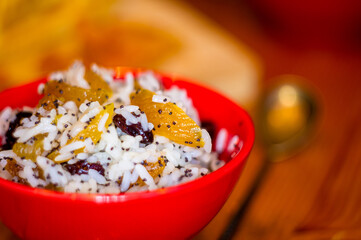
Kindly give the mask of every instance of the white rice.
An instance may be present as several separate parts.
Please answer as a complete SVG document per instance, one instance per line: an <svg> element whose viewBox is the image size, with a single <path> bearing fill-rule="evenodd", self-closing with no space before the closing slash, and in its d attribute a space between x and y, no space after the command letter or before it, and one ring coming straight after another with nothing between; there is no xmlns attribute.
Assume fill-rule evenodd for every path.
<svg viewBox="0 0 361 240"><path fill-rule="evenodd" d="M212 148L211 138L206 130L202 128L202 134L205 144L203 148L195 148L178 144L162 136L155 135L153 142L144 145L142 136L132 136L123 132L113 124L108 127L106 123L111 116L106 112L100 119L97 129L102 134L98 143L94 144L90 138L68 142L77 136L106 105L112 102L115 106L114 114L120 114L125 118L127 126L140 125L143 131L150 131L155 126L148 121L146 114L140 111L138 106L130 105L129 95L134 91L134 76L130 73L126 74L124 81L113 81L113 71L92 64L92 70L97 73L109 84L113 91L113 95L107 102L102 105L97 102L86 101L78 107L73 101L69 101L48 112L44 108L30 109L34 116L22 120L21 124L14 133L18 143L34 144L34 137L44 134L43 145L44 152L34 162L28 159L21 159L12 150L0 151L0 177L17 182L21 180L27 182L30 186L42 188L52 186L66 192L97 193L111 193L128 192L149 190L176 185L201 177L223 166L224 162L217 159L217 153L211 152ZM159 82L151 72L143 72L136 77L142 87L157 93L153 97L152 102L174 102L185 110L187 114L199 124L198 114L185 90L174 87L163 91ZM85 68L80 62L76 62L68 71L57 72L50 75L50 80L61 80L71 85L89 89L90 87L84 77ZM18 110L6 108L0 114L0 136L5 144L5 135ZM225 140L227 136L226 130L221 130L217 138L216 149L219 154L226 149ZM21 167L17 176L12 176L7 169L8 161L14 161ZM162 164L164 168L157 176L152 176L150 171L146 168L152 165ZM233 150L232 146L239 143L239 139L236 135L229 143L228 151ZM59 152L54 161L45 157L55 149ZM80 173L75 173L71 170L77 165L83 166L84 172ZM38 168L42 170L44 176L39 176ZM44 86L39 87L39 91L43 92ZM80 153L76 151L82 149Z"/></svg>
<svg viewBox="0 0 361 240"><path fill-rule="evenodd" d="M218 153L222 153L224 150L226 146L226 142L227 136L228 134L226 129L223 128L219 131L218 136L216 142L216 152Z"/></svg>

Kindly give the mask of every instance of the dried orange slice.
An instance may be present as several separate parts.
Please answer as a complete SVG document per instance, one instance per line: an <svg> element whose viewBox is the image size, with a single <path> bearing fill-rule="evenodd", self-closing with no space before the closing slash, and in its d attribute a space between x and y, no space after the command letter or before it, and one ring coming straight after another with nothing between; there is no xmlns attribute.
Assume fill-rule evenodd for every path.
<svg viewBox="0 0 361 240"><path fill-rule="evenodd" d="M99 75L93 71L90 70L86 70L85 72L84 79L88 82L91 89L100 91L98 90L100 89L105 92L110 96L112 95L112 90L107 82Z"/></svg>
<svg viewBox="0 0 361 240"><path fill-rule="evenodd" d="M142 163L148 172L152 177L154 180L156 177L160 177L166 165L165 162L163 155L162 157L159 157L157 162L151 163L145 161ZM144 186L145 184L145 183L142 178L138 178L137 182L135 184L140 186Z"/></svg>
<svg viewBox="0 0 361 240"><path fill-rule="evenodd" d="M83 141L88 138L92 139L93 144L97 144L100 139L103 132L107 130L109 126L112 122L114 110L114 104L112 103L104 107L104 109L100 111L90 123L84 127L84 129L77 134L74 138L69 139L66 145L64 146L66 146L77 141ZM54 161L59 163L62 162L66 162L70 160L71 159L65 159L57 160L57 158L60 154L61 153L57 150L48 155L48 158L53 160ZM84 152L84 147L75 151L74 150L74 155ZM101 125L104 124L104 128L103 129L99 129L99 125ZM107 114L107 119L105 122L101 123L105 117Z"/></svg>
<svg viewBox="0 0 361 240"><path fill-rule="evenodd" d="M91 101L97 101L102 104L112 95L112 91L108 83L104 80L97 74L92 71L86 71L84 76L90 85L90 89L86 89L79 87L70 85L62 81L50 81L45 84L44 93L44 97L39 101L38 107L43 107L47 110L51 110L61 103L65 103L67 101L74 101L78 107L86 100Z"/></svg>
<svg viewBox="0 0 361 240"><path fill-rule="evenodd" d="M179 107L175 104L170 102L159 103L157 102L153 102L152 98L155 93L146 89L140 88L130 96L131 100L131 104L139 106L140 109L146 113L148 121L154 125L154 134L166 137L171 140L179 144L194 147L204 147L204 141L202 137L202 132L200 127Z"/></svg>

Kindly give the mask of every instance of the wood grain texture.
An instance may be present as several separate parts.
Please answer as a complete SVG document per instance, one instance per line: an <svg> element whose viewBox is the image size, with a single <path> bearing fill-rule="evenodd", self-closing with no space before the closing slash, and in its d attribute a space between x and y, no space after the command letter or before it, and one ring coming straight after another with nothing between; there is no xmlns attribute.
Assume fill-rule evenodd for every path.
<svg viewBox="0 0 361 240"><path fill-rule="evenodd" d="M298 74L308 79L305 83L313 88L318 97L321 112L318 126L314 138L310 140L308 147L288 161L275 164L271 170L249 211L243 226L239 226L235 239L361 239L360 227L361 199L360 183L361 179L361 132L360 128L361 114L361 84L359 80L361 73L361 57L358 38L346 37L340 41L322 45L314 44L308 38L304 45L302 39L295 43L287 40L295 36L289 36L285 33L279 35L273 34L267 26L259 24L246 6L236 1L216 1L188 0L195 6L206 13L237 37L251 46L262 57L265 68L264 85L272 84L272 77L282 74ZM261 150L258 146L254 150L243 175L236 190L218 216L198 235L196 239L216 239L221 232L219 225L223 226L242 198L242 190L257 169L249 167L259 160ZM302 36L306 39L310 36Z"/></svg>

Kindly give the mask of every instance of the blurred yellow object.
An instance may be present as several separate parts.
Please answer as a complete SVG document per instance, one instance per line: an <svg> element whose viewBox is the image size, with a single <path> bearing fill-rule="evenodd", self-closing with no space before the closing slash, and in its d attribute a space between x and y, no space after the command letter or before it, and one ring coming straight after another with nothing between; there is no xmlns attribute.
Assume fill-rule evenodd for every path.
<svg viewBox="0 0 361 240"><path fill-rule="evenodd" d="M180 75L198 80L219 90L242 104L247 104L255 100L258 90L258 80L260 73L260 65L256 56L249 48L231 37L202 15L180 1L172 0L167 1L157 0L109 0L103 1L71 0L30 0L2 0L0 6L0 90L29 81L43 77L54 71L65 69L76 59L82 60L86 66L94 62L102 66L111 67L119 66L149 68Z"/></svg>
<svg viewBox="0 0 361 240"><path fill-rule="evenodd" d="M294 133L300 131L305 124L307 120L305 110L303 105L295 101L292 106L281 106L269 112L267 118L267 122L269 125L270 133L277 142L281 142L285 139L289 138L289 131Z"/></svg>
<svg viewBox="0 0 361 240"><path fill-rule="evenodd" d="M0 5L0 72L1 88L19 83L21 81L34 79L40 77L48 71L43 66L48 64L49 56L56 52L58 60L57 68L63 68L68 65L76 58L81 56L81 42L78 36L78 28L82 22L89 22L94 20L99 21L108 13L108 9L114 1L113 0L101 1L93 1L79 0L71 1L51 0L47 1L39 0L30 1L22 0L2 0Z"/></svg>

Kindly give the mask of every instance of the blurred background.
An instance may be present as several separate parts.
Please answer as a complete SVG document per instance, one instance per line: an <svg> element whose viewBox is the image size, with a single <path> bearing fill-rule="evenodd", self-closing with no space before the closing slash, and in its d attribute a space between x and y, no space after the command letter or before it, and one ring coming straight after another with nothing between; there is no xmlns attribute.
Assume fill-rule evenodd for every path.
<svg viewBox="0 0 361 240"><path fill-rule="evenodd" d="M297 0L293 1L283 0L121 0L88 1L84 0L63 1L57 0L1 0L0 5L0 90L35 80L57 70L66 68L76 59L109 67L122 66L150 68L198 80L223 93L250 111L257 125L261 120L259 114L260 106L270 88L280 82L296 82L312 95L317 106L317 120L301 147L287 156L287 161L276 162L271 164L232 239L361 239L361 111L361 0ZM269 154L258 137L255 146L237 186L224 207L213 221L193 239L218 239L235 212L243 201ZM16 239L7 228L0 223L0 239ZM262 135L262 128L256 127L257 137ZM285 114L276 115L274 122L280 122L280 116ZM293 110L288 115L299 118Z"/></svg>

